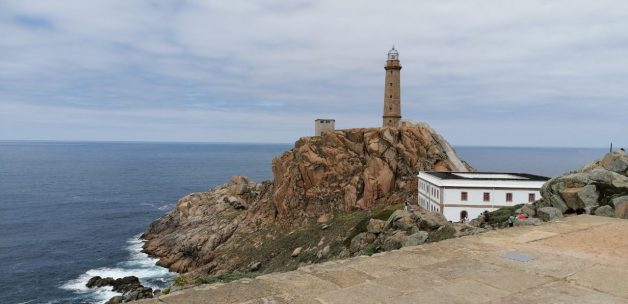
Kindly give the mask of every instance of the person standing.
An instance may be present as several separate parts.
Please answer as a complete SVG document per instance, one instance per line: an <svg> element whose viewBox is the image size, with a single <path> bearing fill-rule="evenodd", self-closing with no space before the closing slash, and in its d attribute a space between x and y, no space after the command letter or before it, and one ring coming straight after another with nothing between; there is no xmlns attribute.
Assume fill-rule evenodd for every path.
<svg viewBox="0 0 628 304"><path fill-rule="evenodd" d="M516 220L516 217L512 215L508 218L508 223L509 227L513 227Z"/></svg>

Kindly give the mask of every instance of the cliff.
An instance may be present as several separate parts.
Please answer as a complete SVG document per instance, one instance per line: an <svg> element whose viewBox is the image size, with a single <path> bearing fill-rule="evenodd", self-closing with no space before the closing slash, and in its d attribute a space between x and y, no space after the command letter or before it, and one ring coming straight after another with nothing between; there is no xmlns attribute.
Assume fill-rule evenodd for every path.
<svg viewBox="0 0 628 304"><path fill-rule="evenodd" d="M313 255L318 261L348 253L347 242L352 236L350 232L360 221L394 204L402 203L408 199L416 200L416 173L420 170L436 170L467 171L471 169L455 153L447 141L425 124L395 128L371 128L325 132L319 137L306 137L297 141L294 148L273 160L273 182L254 183L243 177L233 177L230 183L202 193L191 194L179 200L175 208L152 224L142 236L147 240L144 247L147 253L160 258L159 264L181 273L192 272L196 274L223 273L238 270L261 270L265 272L295 268L300 263L311 262L315 259L291 259L290 254L294 248L301 246L308 248L327 248L324 253L321 249Z"/></svg>
<svg viewBox="0 0 628 304"><path fill-rule="evenodd" d="M399 199L393 195L400 192L416 190L416 174L421 170L454 171L469 171L468 167L460 160L446 140L425 124L410 127L355 129L323 133L321 137L305 137L296 142L294 149L273 160L274 187L273 200L280 218L293 218L303 215L319 215L338 210L345 212L357 208L365 209L374 207L379 204L393 203L390 198Z"/></svg>

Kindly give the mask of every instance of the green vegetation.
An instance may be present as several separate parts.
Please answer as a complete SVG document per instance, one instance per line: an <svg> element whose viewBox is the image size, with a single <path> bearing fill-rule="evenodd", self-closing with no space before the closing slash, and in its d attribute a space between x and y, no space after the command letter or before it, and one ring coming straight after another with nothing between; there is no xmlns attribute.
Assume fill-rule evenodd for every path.
<svg viewBox="0 0 628 304"><path fill-rule="evenodd" d="M343 243L344 242L338 241L334 241L328 245L330 245L329 257L330 256L335 257L340 255L342 251L346 248Z"/></svg>
<svg viewBox="0 0 628 304"><path fill-rule="evenodd" d="M316 250L305 250L301 252L297 258L298 261L302 263L305 263L314 262L318 260L317 254Z"/></svg>
<svg viewBox="0 0 628 304"><path fill-rule="evenodd" d="M363 254L366 255L370 256L378 252L379 252L379 245L373 243L371 244L370 244L364 249Z"/></svg>
<svg viewBox="0 0 628 304"><path fill-rule="evenodd" d="M168 288L163 289L162 294L166 295L170 293L171 290L170 287L166 287Z"/></svg>
<svg viewBox="0 0 628 304"><path fill-rule="evenodd" d="M503 225L507 221L510 216L516 216L515 211L523 206L523 204L519 204L514 206L508 207L503 207L499 209L492 212L489 212L489 224L494 225Z"/></svg>
<svg viewBox="0 0 628 304"><path fill-rule="evenodd" d="M178 275L174 280L174 285L179 286L184 286L188 283L186 277L182 275Z"/></svg>
<svg viewBox="0 0 628 304"><path fill-rule="evenodd" d="M392 205L379 209L373 211L371 216L367 215L362 219L356 224L354 228L345 240L344 245L348 248L350 245L351 241L354 237L360 233L367 231L367 227L370 220L372 218L386 221L395 211L403 208L403 204L395 204L397 205ZM351 213L356 215L357 213Z"/></svg>
<svg viewBox="0 0 628 304"><path fill-rule="evenodd" d="M196 282L197 285L203 284L224 283L233 281L245 278L253 278L262 274L258 272L236 272L238 271L227 274L212 275L197 279Z"/></svg>

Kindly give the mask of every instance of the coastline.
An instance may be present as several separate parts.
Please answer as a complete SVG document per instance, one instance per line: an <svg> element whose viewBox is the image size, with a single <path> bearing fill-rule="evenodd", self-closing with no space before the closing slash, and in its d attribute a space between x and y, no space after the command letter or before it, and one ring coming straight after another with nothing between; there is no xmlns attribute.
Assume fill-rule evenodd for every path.
<svg viewBox="0 0 628 304"><path fill-rule="evenodd" d="M177 274L170 271L166 268L156 265L157 259L151 257L142 251L142 246L146 241L139 238L142 234L138 234L126 241L129 255L127 260L118 263L113 267L104 267L87 270L76 278L62 284L59 288L73 292L77 296L70 299L62 299L61 301L67 300L74 301L87 301L91 303L104 303L113 297L122 294L112 291L112 287L104 287L90 288L86 287L86 283L95 276L121 278L128 276L134 276L138 277L144 286L156 289L162 289L168 286L171 281Z"/></svg>

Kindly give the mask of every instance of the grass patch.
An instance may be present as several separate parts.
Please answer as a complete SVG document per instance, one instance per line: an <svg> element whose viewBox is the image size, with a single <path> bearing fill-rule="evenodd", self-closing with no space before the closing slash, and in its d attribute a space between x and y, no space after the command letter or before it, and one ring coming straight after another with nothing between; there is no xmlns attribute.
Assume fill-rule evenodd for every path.
<svg viewBox="0 0 628 304"><path fill-rule="evenodd" d="M330 256L334 257L340 255L341 252L346 248L343 243L344 242L337 241L333 241L330 245L329 257Z"/></svg>
<svg viewBox="0 0 628 304"><path fill-rule="evenodd" d="M369 244L363 251L363 254L366 255L371 256L376 253L379 252L379 245L372 243L373 244Z"/></svg>
<svg viewBox="0 0 628 304"><path fill-rule="evenodd" d="M391 205L377 210L373 210L370 216L367 216L359 221L354 228L347 238L345 239L344 244L347 248L350 247L351 240L360 233L367 231L367 227L370 220L372 218L386 221L395 211L403 208L403 204L397 204L395 205Z"/></svg>
<svg viewBox="0 0 628 304"><path fill-rule="evenodd" d="M381 210L372 217L373 218L386 221L394 212L394 211L399 210L403 208L403 204L395 204L397 205L392 205L385 208L386 209Z"/></svg>
<svg viewBox="0 0 628 304"><path fill-rule="evenodd" d="M361 216L360 212L359 211L357 212L353 212L341 215L336 217L337 221L347 222L355 220Z"/></svg>
<svg viewBox="0 0 628 304"><path fill-rule="evenodd" d="M305 263L314 262L318 260L317 254L316 250L305 250L301 252L297 258L298 261L302 263Z"/></svg>
<svg viewBox="0 0 628 304"><path fill-rule="evenodd" d="M188 283L186 277L181 275L178 275L174 280L174 284L177 286L184 286Z"/></svg>
<svg viewBox="0 0 628 304"><path fill-rule="evenodd" d="M499 209L492 212L489 212L489 224L494 225L498 225L503 224L507 221L510 216L516 216L515 210L520 209L523 205L524 204L519 204L514 206L508 207L503 207Z"/></svg>
<svg viewBox="0 0 628 304"><path fill-rule="evenodd" d="M253 278L262 274L258 272L235 272L231 273L218 275L212 275L197 279L196 282L198 284L203 284L224 283L229 282L245 278Z"/></svg>

